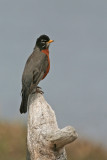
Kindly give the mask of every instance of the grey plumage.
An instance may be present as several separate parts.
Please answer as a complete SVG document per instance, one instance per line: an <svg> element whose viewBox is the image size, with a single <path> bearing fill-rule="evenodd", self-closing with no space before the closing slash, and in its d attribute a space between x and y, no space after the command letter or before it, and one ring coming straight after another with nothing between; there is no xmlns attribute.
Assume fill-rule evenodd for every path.
<svg viewBox="0 0 107 160"><path fill-rule="evenodd" d="M33 87L33 84L35 88L43 77L45 73L48 66L48 60L47 55L42 52L41 52L39 47L35 47L34 51L33 52L28 59L26 63L22 77L22 100L20 108L20 112L22 113L26 113L27 111L27 105L28 97L30 93L31 87Z"/></svg>

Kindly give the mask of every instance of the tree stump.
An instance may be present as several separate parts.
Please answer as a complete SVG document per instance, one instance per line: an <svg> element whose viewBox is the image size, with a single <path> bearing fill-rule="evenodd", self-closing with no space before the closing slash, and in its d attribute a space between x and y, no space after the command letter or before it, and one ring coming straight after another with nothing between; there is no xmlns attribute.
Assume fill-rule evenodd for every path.
<svg viewBox="0 0 107 160"><path fill-rule="evenodd" d="M64 146L72 142L77 138L77 134L74 128L70 126L68 126L62 129L59 129L57 123L54 111L52 109L48 103L46 101L43 96L43 94L37 93L33 94L30 94L28 102L28 119L27 138L27 160L67 160L67 158Z"/></svg>

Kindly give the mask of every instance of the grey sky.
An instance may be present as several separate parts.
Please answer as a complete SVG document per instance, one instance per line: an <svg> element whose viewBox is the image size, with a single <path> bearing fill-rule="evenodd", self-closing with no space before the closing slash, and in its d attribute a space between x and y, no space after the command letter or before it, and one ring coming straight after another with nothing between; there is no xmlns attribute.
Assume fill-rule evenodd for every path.
<svg viewBox="0 0 107 160"><path fill-rule="evenodd" d="M52 1L48 0L21 0L17 1L13 0L0 0L0 117L7 120L19 119L23 122L26 116L19 114L19 108L21 99L20 95L21 85L21 77L26 60L31 53L36 42L36 38L42 34L46 34L55 41L50 47L51 70L45 80L40 83L41 86L45 93L45 97L54 110L55 110L59 126L63 127L66 125L72 125L76 128L80 135L84 135L97 140L107 143L106 139L107 131L106 122L107 124L107 0L72 0L74 1L56 0Z"/></svg>

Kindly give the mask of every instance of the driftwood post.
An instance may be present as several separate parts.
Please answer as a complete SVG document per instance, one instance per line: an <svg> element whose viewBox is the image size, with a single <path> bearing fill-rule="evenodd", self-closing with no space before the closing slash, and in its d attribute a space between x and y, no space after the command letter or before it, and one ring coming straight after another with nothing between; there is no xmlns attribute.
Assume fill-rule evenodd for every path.
<svg viewBox="0 0 107 160"><path fill-rule="evenodd" d="M42 94L38 93L34 94L32 94L29 96L28 107L28 120L27 139L27 160L67 160L67 158L64 146L72 142L77 138L77 134L74 128L70 126L68 126L62 129L59 129L57 124L55 114L54 112L49 105L45 100Z"/></svg>

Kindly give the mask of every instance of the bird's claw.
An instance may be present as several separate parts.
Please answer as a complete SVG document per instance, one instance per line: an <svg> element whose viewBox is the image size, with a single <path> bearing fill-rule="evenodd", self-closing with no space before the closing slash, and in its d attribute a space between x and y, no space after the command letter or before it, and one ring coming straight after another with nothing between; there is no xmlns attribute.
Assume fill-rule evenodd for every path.
<svg viewBox="0 0 107 160"><path fill-rule="evenodd" d="M44 93L41 88L42 87L37 86L36 91L36 93L44 94Z"/></svg>
<svg viewBox="0 0 107 160"><path fill-rule="evenodd" d="M41 88L42 87L37 86L36 89L34 86L31 92L31 94L40 93L40 94L44 94L44 93Z"/></svg>

